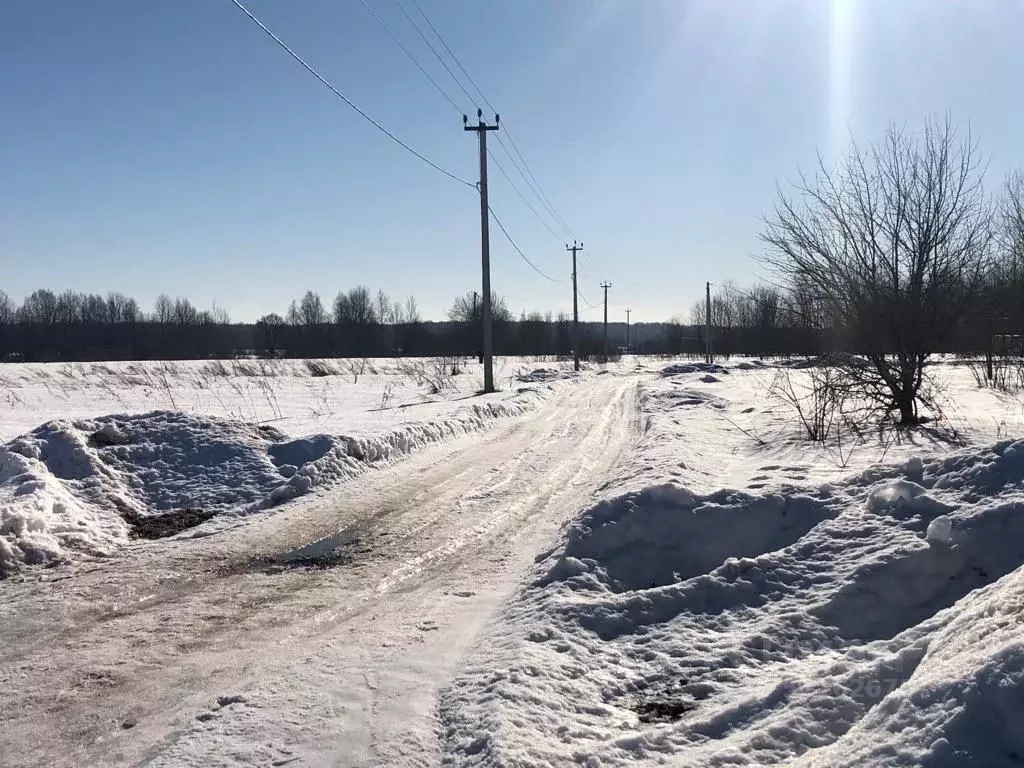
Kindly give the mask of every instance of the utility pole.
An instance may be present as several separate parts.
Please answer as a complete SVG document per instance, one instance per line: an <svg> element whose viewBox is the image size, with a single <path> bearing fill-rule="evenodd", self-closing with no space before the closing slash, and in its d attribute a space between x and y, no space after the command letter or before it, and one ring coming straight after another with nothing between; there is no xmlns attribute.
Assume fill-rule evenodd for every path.
<svg viewBox="0 0 1024 768"><path fill-rule="evenodd" d="M706 352L706 364L713 364L711 336L711 305L710 282L706 282L706 315L705 330Z"/></svg>
<svg viewBox="0 0 1024 768"><path fill-rule="evenodd" d="M572 252L572 275L573 297L573 341L572 339L574 362L574 370L579 372L579 349L580 345L578 323L578 301L577 278L577 251L582 250L583 246L582 241L577 245L575 240L571 247L566 244L566 250Z"/></svg>
<svg viewBox="0 0 1024 768"><path fill-rule="evenodd" d="M626 348L625 350L627 355L629 354L630 346L630 317L631 309L627 307L625 311L627 316L626 329Z"/></svg>
<svg viewBox="0 0 1024 768"><path fill-rule="evenodd" d="M478 126L469 126L467 116L463 114L464 130L478 133L479 141L480 173L479 191L480 195L481 217L482 303L482 328L483 332L482 357L484 368L484 393L494 393L493 369L492 316L489 253L489 214L487 176L487 153L486 140L487 132L498 130L499 117L496 113L494 125L487 125L482 116L482 110L477 108Z"/></svg>
<svg viewBox="0 0 1024 768"><path fill-rule="evenodd" d="M477 310L479 297L479 293L477 291L473 291L473 301L472 320L475 321L477 314ZM484 361L482 352L479 352L479 363L483 364ZM470 325L470 329L472 330L473 322L471 321Z"/></svg>
<svg viewBox="0 0 1024 768"><path fill-rule="evenodd" d="M600 286L604 291L604 308L603 331L603 339L604 357L606 363L608 359L608 328L607 301L608 289L612 286L611 282L605 281L600 284Z"/></svg>

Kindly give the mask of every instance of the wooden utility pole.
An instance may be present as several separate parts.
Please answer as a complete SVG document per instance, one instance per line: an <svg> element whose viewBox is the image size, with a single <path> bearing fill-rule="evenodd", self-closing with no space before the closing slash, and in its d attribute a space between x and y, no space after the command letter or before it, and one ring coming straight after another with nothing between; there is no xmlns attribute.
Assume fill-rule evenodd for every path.
<svg viewBox="0 0 1024 768"><path fill-rule="evenodd" d="M582 250L583 246L582 241L577 245L575 240L571 247L566 244L566 250L572 252L572 275L573 297L573 339L572 339L574 362L574 370L579 372L579 352L580 344L578 324L578 300L577 277L577 251Z"/></svg>
<svg viewBox="0 0 1024 768"><path fill-rule="evenodd" d="M482 356L484 368L484 393L494 392L493 368L492 319L489 254L489 212L487 178L487 156L486 137L488 132L498 130L499 117L496 113L494 125L488 125L482 117L482 109L477 109L478 125L469 125L467 116L463 114L464 130L476 132L479 138L480 174L479 190L480 196L481 220L482 302Z"/></svg>
<svg viewBox="0 0 1024 768"><path fill-rule="evenodd" d="M600 284L600 286L604 291L604 308L603 331L603 341L604 359L606 363L608 359L608 303L607 299L608 293L608 289L612 286L611 282L605 281Z"/></svg>
<svg viewBox="0 0 1024 768"><path fill-rule="evenodd" d="M630 353L630 317L631 309L627 307L625 311L627 316L626 329L626 342L625 351L627 355Z"/></svg>
<svg viewBox="0 0 1024 768"><path fill-rule="evenodd" d="M477 316L477 310L479 297L479 293L477 291L473 291L473 301L472 320L470 324L470 329L472 329ZM483 364L484 360L482 352L481 350L478 355L480 364ZM481 324L481 330L482 328L482 322Z"/></svg>
<svg viewBox="0 0 1024 768"><path fill-rule="evenodd" d="M711 336L711 305L710 282L706 282L706 315L705 330L706 352L706 363L709 364L713 363Z"/></svg>

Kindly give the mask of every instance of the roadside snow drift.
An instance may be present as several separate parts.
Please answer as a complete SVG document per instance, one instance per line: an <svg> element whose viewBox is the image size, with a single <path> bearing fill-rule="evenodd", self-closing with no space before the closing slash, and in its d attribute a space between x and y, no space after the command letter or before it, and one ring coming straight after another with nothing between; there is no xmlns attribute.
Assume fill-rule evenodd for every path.
<svg viewBox="0 0 1024 768"><path fill-rule="evenodd" d="M724 490L697 495L672 482L622 493L597 504L568 527L558 548L539 557L535 574L503 611L462 672L442 694L441 713L446 765L510 766L514 765L857 766L1011 766L1024 762L1024 631L1024 442L1003 441L982 450L870 469L840 483L763 495Z"/></svg>
<svg viewBox="0 0 1024 768"><path fill-rule="evenodd" d="M535 407L546 393L531 387L509 397L462 407L444 419L409 424L382 434L357 437L321 434L292 440L275 428L169 410L74 421L53 421L0 447L0 578L23 565L55 564L74 553L105 556L132 538L154 538L175 533L213 517L238 517L274 506L319 487L336 483L377 464L391 461L425 445L484 429L493 419L521 414Z"/></svg>

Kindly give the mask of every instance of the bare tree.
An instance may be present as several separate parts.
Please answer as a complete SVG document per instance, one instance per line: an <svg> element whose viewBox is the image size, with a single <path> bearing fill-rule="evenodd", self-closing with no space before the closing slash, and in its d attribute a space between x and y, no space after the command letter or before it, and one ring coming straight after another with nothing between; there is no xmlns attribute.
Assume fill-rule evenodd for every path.
<svg viewBox="0 0 1024 768"><path fill-rule="evenodd" d="M1021 307L1024 296L1024 175L1019 170L1007 176L998 210L997 251L996 261L991 272L987 296L983 306L987 320L985 327L987 346L991 352L992 334L1018 335L1024 328L1024 312Z"/></svg>
<svg viewBox="0 0 1024 768"><path fill-rule="evenodd" d="M41 289L33 292L24 300L19 313L23 321L35 323L46 326L53 326L57 321L58 313L56 296L52 291Z"/></svg>
<svg viewBox="0 0 1024 768"><path fill-rule="evenodd" d="M406 323L406 315L404 303L397 300L393 302L392 309L392 322L396 325L400 325Z"/></svg>
<svg viewBox="0 0 1024 768"><path fill-rule="evenodd" d="M792 284L812 286L817 298L832 308L848 336L846 350L864 354L868 364L853 363L850 372L857 375L868 390L885 399L888 411L898 412L901 425L916 424L925 366L961 320L974 293L987 273L992 235L992 209L981 185L984 171L971 137L959 139L950 120L926 123L923 139L915 139L898 128L890 128L882 142L865 151L856 146L836 170L827 169L820 158L814 179L802 177L793 197L780 193L774 216L768 220L762 238L769 248L765 261Z"/></svg>
<svg viewBox="0 0 1024 768"><path fill-rule="evenodd" d="M377 322L383 325L393 322L393 313L392 302L383 289L379 289L376 295L375 302L375 310Z"/></svg>
<svg viewBox="0 0 1024 768"><path fill-rule="evenodd" d="M308 290L303 296L299 304L297 312L300 324L309 328L324 324L327 320L327 316L320 296L314 291Z"/></svg>
<svg viewBox="0 0 1024 768"><path fill-rule="evenodd" d="M343 291L339 291L334 300L332 306L332 315L333 321L337 324L341 324L351 322L352 315L347 294Z"/></svg>
<svg viewBox="0 0 1024 768"><path fill-rule="evenodd" d="M351 320L358 325L371 325L375 323L376 319L373 302L369 289L364 286L357 286L350 290L348 295L351 314Z"/></svg>
<svg viewBox="0 0 1024 768"><path fill-rule="evenodd" d="M102 324L106 322L108 317L106 300L100 294L89 294L79 297L81 318L82 322L89 324Z"/></svg>
<svg viewBox="0 0 1024 768"><path fill-rule="evenodd" d="M154 310L154 319L162 326L168 325L172 322L173 316L173 303L170 297L165 294L160 294L155 301Z"/></svg>
<svg viewBox="0 0 1024 768"><path fill-rule="evenodd" d="M0 289L0 325L9 325L14 323L17 315L17 309L13 301L6 292Z"/></svg>
<svg viewBox="0 0 1024 768"><path fill-rule="evenodd" d="M704 327L706 320L706 303L703 299L695 302L691 305L689 321L690 325ZM681 323L681 318L674 317L668 322L673 323Z"/></svg>
<svg viewBox="0 0 1024 768"><path fill-rule="evenodd" d="M226 326L231 324L230 315L227 310L216 303L214 303L209 313L210 319L213 324Z"/></svg>
<svg viewBox="0 0 1024 768"><path fill-rule="evenodd" d="M479 299L474 300L474 292L469 292L464 295L456 297L452 306L447 313L450 320L457 322L475 322L481 318L482 308ZM513 317L511 312L508 308L505 299L492 292L491 301L492 316L495 321L511 321Z"/></svg>
<svg viewBox="0 0 1024 768"><path fill-rule="evenodd" d="M421 317L415 297L411 295L406 298L404 314L406 323L415 324L421 322Z"/></svg>
<svg viewBox="0 0 1024 768"><path fill-rule="evenodd" d="M288 333L284 318L274 312L262 316L257 321L255 326L257 343L265 356L272 357L276 354L278 348L286 339Z"/></svg>
<svg viewBox="0 0 1024 768"><path fill-rule="evenodd" d="M199 313L190 300L184 297L180 297L174 300L172 316L174 323L180 326L193 325L199 323Z"/></svg>
<svg viewBox="0 0 1024 768"><path fill-rule="evenodd" d="M1008 175L1004 185L1004 193L999 205L999 245L1002 258L1018 266L1024 265L1024 172L1016 171Z"/></svg>
<svg viewBox="0 0 1024 768"><path fill-rule="evenodd" d="M364 286L358 286L346 292L339 292L333 303L333 318L335 323L340 324L369 325L376 323L376 314L374 310L374 303L369 290Z"/></svg>
<svg viewBox="0 0 1024 768"><path fill-rule="evenodd" d="M144 316L139 304L135 299L128 297L121 306L121 322L132 325L138 324L144 320Z"/></svg>
<svg viewBox="0 0 1024 768"><path fill-rule="evenodd" d="M276 313L270 313L260 317L257 321L258 326L260 324L272 327L280 327L285 325L285 321L281 316Z"/></svg>
<svg viewBox="0 0 1024 768"><path fill-rule="evenodd" d="M77 322L80 318L84 321L91 319L84 314L84 297L80 294L69 290L63 292L57 297L56 304L56 318L57 322L67 325Z"/></svg>

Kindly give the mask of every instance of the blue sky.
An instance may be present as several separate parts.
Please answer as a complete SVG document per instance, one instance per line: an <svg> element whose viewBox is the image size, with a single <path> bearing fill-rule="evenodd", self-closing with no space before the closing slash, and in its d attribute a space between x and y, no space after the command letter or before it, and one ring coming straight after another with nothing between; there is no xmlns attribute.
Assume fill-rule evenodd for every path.
<svg viewBox="0 0 1024 768"><path fill-rule="evenodd" d="M414 293L426 318L441 318L455 295L479 287L479 208L475 191L448 179L389 141L293 62L227 0L6 0L0 13L0 287L19 300L36 287L131 293L148 309L159 292L187 296L204 309L215 302L243 321L284 308L309 287L325 297L361 283L400 297ZM860 142L877 138L890 120L916 127L928 116L947 112L980 140L993 190L1008 169L1024 164L1024 109L1019 98L1024 49L1019 43L1024 11L1021 0L711 0L418 0L502 118L550 200L589 253L581 262L581 291L593 303L600 299L599 281L610 280L610 318L659 321L687 311L707 281L753 280L761 216L774 204L775 186L812 165L817 151L834 157L851 130ZM439 95L357 0L248 0L247 6L352 100L433 161L464 178L477 178L476 136L462 132L461 115ZM534 274L492 225L492 283L514 310L570 310L571 289ZM552 277L567 279L571 268L562 242L539 223L492 164L491 205L525 253ZM391 0L366 0L465 112L475 110ZM545 213L492 137L492 150L538 211Z"/></svg>

